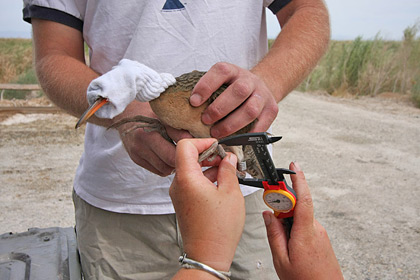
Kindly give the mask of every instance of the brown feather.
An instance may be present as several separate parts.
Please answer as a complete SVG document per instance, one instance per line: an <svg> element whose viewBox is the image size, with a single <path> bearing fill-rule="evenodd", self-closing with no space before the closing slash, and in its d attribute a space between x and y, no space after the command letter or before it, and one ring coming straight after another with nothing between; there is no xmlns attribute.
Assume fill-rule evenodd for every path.
<svg viewBox="0 0 420 280"><path fill-rule="evenodd" d="M229 86L224 84L215 91L205 103L198 107L193 107L190 103L189 99L196 84L206 72L193 71L192 72L184 74L176 78L176 83L170 86L157 98L149 102L152 109L162 123L171 127L188 131L194 138L206 138L211 137L210 130L212 126L204 124L201 120L202 114L207 107ZM256 178L262 178L262 172L251 147L242 147L225 147L229 150L235 153L238 157L238 159L247 163L246 171ZM125 119L111 126L113 128L128 122L150 122L149 118L138 116L133 118ZM232 134L240 134L249 132L254 122ZM166 135L166 131L162 131L162 128L157 129L162 135ZM138 127L145 127L143 125Z"/></svg>
<svg viewBox="0 0 420 280"><path fill-rule="evenodd" d="M205 109L228 87L225 83L215 91L205 103L198 107L194 107L190 104L189 99L193 89L196 84L205 73L206 72L192 71L192 72L184 74L176 78L176 83L168 88L156 99L149 102L152 109L163 123L172 127L189 131L192 136L199 138L211 137L210 132L211 126L202 123L201 116ZM249 132L253 124L252 123L233 134L239 134Z"/></svg>

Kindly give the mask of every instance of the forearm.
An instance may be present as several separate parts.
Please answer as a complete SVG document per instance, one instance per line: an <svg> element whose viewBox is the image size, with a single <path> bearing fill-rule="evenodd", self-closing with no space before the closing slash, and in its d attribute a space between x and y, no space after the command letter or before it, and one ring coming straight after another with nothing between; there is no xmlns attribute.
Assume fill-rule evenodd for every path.
<svg viewBox="0 0 420 280"><path fill-rule="evenodd" d="M61 54L49 54L36 62L36 68L39 81L47 96L58 106L73 116L80 117L88 107L86 92L91 81L99 76L96 72L82 62L74 58ZM114 122L125 117L132 117L139 114L139 110L148 110L149 105L135 101L128 105L125 111L112 120L108 119L98 118L94 116L89 119L89 122L108 127Z"/></svg>
<svg viewBox="0 0 420 280"><path fill-rule="evenodd" d="M40 84L48 97L58 106L70 114L79 117L88 106L86 95L86 91L89 84L94 78L98 77L98 74L96 73L82 62L66 55L53 53L45 56L43 58L36 61L36 70Z"/></svg>
<svg viewBox="0 0 420 280"><path fill-rule="evenodd" d="M194 269L187 269L181 268L177 273L172 279L173 280L181 279L185 280L190 279L210 280L219 279L219 278L213 275L208 272L202 270Z"/></svg>
<svg viewBox="0 0 420 280"><path fill-rule="evenodd" d="M96 72L82 62L74 58L61 54L49 54L36 62L36 68L39 81L44 91L51 101L71 115L79 118L88 107L88 104L86 95L87 89L92 80L99 76ZM88 121L96 124L108 127L114 122L124 117L131 117L139 114L137 109L136 102L133 102L127 106L126 111L114 118L114 120L92 116Z"/></svg>
<svg viewBox="0 0 420 280"><path fill-rule="evenodd" d="M269 52L263 60L252 69L253 73L261 77L272 92L277 102L281 101L287 94L300 84L315 66L327 49L330 36L330 32L328 11L322 1L293 1L277 14L279 21L282 25L282 30L274 42Z"/></svg>
<svg viewBox="0 0 420 280"><path fill-rule="evenodd" d="M35 67L39 81L46 95L58 106L73 116L80 117L88 107L87 96L87 89L92 80L100 76L95 71L85 64L83 38L81 32L68 26L53 22L34 18L32 21L33 29L33 37L35 52ZM107 119L103 119L92 117L89 121L102 126L108 126L114 121ZM122 119L128 112L131 116L138 113L134 102L128 106L127 110L117 117Z"/></svg>

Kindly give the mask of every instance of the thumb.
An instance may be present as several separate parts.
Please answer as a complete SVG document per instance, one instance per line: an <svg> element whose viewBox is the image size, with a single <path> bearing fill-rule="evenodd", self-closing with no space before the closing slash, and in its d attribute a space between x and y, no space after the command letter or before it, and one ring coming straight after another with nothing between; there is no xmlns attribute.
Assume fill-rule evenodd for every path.
<svg viewBox="0 0 420 280"><path fill-rule="evenodd" d="M230 153L228 153L226 157L220 162L218 169L217 179L219 187L226 187L230 188L232 186L239 186L239 185L236 174L236 170L237 158L234 154Z"/></svg>
<svg viewBox="0 0 420 280"><path fill-rule="evenodd" d="M279 263L277 262L283 263L288 262L288 241L285 229L280 219L276 218L272 212L268 211L264 211L263 214L264 222L266 227L267 235L274 263Z"/></svg>
<svg viewBox="0 0 420 280"><path fill-rule="evenodd" d="M296 207L294 213L294 225L301 227L310 228L313 226L314 215L313 208L313 203L308 184L305 178L304 174L298 164L295 162L289 165L290 169L296 172L296 174L292 174L291 177L293 187L296 192L297 198Z"/></svg>

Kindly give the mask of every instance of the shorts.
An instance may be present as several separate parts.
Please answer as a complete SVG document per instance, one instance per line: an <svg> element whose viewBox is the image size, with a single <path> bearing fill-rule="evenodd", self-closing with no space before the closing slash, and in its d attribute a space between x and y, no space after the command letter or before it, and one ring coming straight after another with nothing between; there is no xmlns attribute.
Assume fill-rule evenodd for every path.
<svg viewBox="0 0 420 280"><path fill-rule="evenodd" d="M171 279L180 268L178 261L179 256L183 253L182 239L178 228L175 214L157 215L144 215L116 213L97 208L87 203L73 191L73 198L75 206L77 239L84 279L108 279L112 280L121 279L127 280L132 279ZM246 213L245 227L230 270L232 274L231 279L278 279L273 264L262 215L263 211L268 209L265 205L262 198L262 189L245 197Z"/></svg>

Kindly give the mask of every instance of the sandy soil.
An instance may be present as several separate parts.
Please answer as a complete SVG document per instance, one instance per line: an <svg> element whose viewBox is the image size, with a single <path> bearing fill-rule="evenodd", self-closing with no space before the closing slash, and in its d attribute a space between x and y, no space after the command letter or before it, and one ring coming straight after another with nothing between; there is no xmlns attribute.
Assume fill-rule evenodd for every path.
<svg viewBox="0 0 420 280"><path fill-rule="evenodd" d="M293 92L279 106L280 112L274 126L274 134L283 136L282 140L274 145L274 154L277 167L286 167L290 161L298 161L305 172L313 194L316 218L327 228L346 279L420 279L420 142L420 111L405 102L387 98L369 98L353 99L335 98L322 95ZM25 231L31 227L73 226L74 222L71 194L73 176L83 147L83 130L74 130L75 118L62 114L0 116L0 233Z"/></svg>

